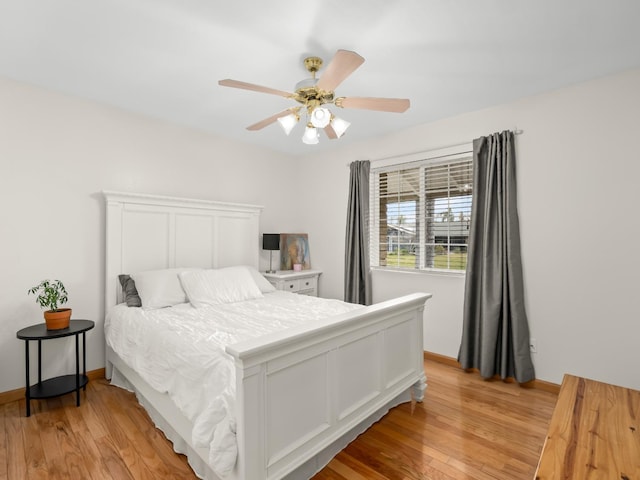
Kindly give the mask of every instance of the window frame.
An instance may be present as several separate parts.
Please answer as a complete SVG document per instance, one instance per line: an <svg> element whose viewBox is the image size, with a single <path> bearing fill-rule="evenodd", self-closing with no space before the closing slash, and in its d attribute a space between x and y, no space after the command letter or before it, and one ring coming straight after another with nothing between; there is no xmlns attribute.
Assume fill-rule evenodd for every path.
<svg viewBox="0 0 640 480"><path fill-rule="evenodd" d="M370 192L369 205L370 209L369 256L372 270L392 271L411 273L461 276L466 273L466 269L439 268L426 266L428 246L424 229L419 227L420 222L426 222L427 216L424 212L426 207L425 199L426 193L425 169L445 165L468 164L471 170L471 181L473 177L473 155L472 144L468 143L431 151L384 159L372 163L370 179ZM416 209L420 213L416 219L417 248L419 249L419 265L415 267L405 267L397 265L380 265L380 185L379 174L384 173L405 171L414 168L419 168L419 194L418 198L419 205ZM446 244L449 249L454 244L458 246L466 246L468 251L468 243L462 244L450 241L451 234ZM437 244L435 240L429 243L434 249ZM471 190L471 207L473 203L473 190ZM461 195L452 196L448 194L445 198L454 198Z"/></svg>

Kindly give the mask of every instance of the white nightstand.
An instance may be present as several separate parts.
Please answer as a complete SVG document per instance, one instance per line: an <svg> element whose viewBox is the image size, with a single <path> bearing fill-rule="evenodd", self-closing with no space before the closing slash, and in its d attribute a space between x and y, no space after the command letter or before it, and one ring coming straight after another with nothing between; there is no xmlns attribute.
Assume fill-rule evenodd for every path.
<svg viewBox="0 0 640 480"><path fill-rule="evenodd" d="M318 296L318 278L322 272L318 270L303 270L299 272L289 270L287 271L278 271L275 273L263 273L264 277L279 290L313 296Z"/></svg>

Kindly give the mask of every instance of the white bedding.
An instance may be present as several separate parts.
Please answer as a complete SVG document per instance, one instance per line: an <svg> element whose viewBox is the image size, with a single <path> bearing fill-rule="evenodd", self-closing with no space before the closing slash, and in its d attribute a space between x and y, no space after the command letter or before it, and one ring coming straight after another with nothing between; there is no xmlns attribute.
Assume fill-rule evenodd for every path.
<svg viewBox="0 0 640 480"><path fill-rule="evenodd" d="M196 446L209 448L209 462L213 470L221 476L227 476L235 465L237 450L235 438L235 371L232 359L224 350L225 346L313 321L344 313L362 307L342 302L276 291L261 298L235 303L194 308L188 303L155 310L146 310L121 304L112 309L105 321L106 343L153 388L169 395L178 407L193 423L192 440Z"/></svg>

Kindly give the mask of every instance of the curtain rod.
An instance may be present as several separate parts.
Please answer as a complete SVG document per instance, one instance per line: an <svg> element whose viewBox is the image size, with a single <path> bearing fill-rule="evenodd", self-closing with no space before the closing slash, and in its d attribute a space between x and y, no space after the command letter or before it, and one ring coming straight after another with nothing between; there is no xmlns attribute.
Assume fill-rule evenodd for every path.
<svg viewBox="0 0 640 480"><path fill-rule="evenodd" d="M375 162L387 160L395 158L399 158L416 155L428 153L435 151L468 145L474 140L470 141L465 142L447 145L429 149L425 150L384 157L373 159L371 161L372 163ZM519 135L524 133L524 131L517 128L513 130L514 135ZM462 154L465 153L472 153L472 150L469 151L457 152ZM350 168L350 163L346 165Z"/></svg>

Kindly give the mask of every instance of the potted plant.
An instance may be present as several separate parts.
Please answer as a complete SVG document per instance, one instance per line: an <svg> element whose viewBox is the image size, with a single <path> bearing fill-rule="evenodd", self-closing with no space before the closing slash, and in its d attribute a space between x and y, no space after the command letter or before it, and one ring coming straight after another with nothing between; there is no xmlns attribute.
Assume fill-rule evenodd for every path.
<svg viewBox="0 0 640 480"><path fill-rule="evenodd" d="M69 308L59 308L59 305L65 304L68 299L68 295L63 283L59 280L43 280L37 285L28 290L28 294L32 294L36 295L36 302L45 310L44 315L47 330L56 330L68 328L72 310Z"/></svg>

